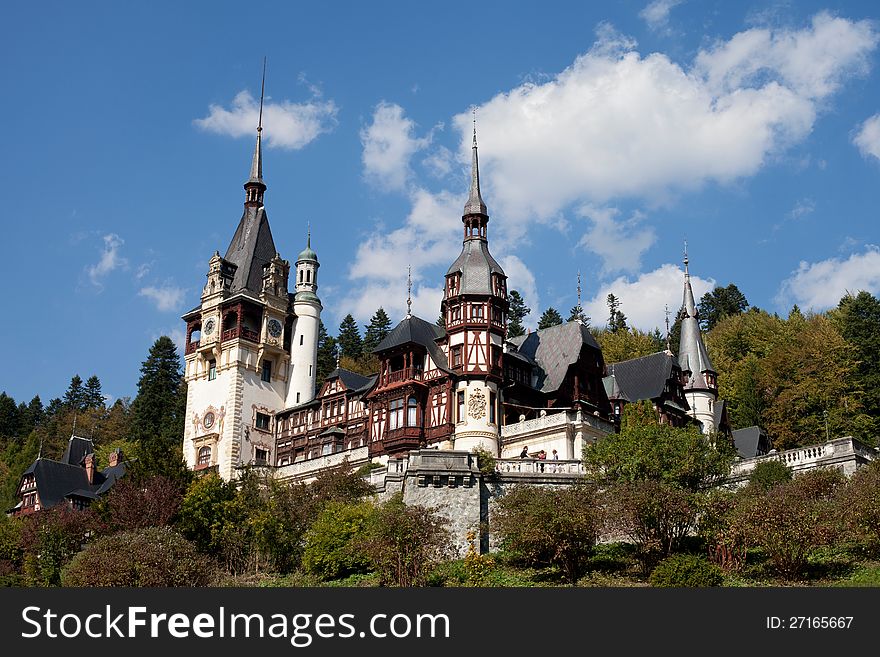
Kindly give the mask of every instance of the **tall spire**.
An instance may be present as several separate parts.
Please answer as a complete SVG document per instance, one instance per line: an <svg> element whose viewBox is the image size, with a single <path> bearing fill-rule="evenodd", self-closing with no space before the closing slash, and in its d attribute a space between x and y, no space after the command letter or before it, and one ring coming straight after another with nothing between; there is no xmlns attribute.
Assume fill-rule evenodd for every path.
<svg viewBox="0 0 880 657"><path fill-rule="evenodd" d="M246 197L246 204L253 205L262 205L263 200L263 196L266 186L262 178L262 147L261 142L262 120L265 86L266 64L266 58L264 57L261 87L260 105L256 140L249 180L245 183Z"/></svg>
<svg viewBox="0 0 880 657"><path fill-rule="evenodd" d="M669 308L667 303L665 306L666 342L666 354L672 355L670 340L670 326L669 319L670 313Z"/></svg>
<svg viewBox="0 0 880 657"><path fill-rule="evenodd" d="M683 260L685 276L684 287L683 310L686 311L688 317L696 317L696 305L689 274L689 260L687 248L687 242L685 239L684 246L684 256Z"/></svg>
<svg viewBox="0 0 880 657"><path fill-rule="evenodd" d="M487 208L481 197L480 188L477 140L476 133L475 107L473 111L474 119L472 153L472 172L469 196L464 208L464 215L475 214L487 215Z"/></svg>
<svg viewBox="0 0 880 657"><path fill-rule="evenodd" d="M411 306L412 308L412 286L411 269L411 265L408 265L407 288L407 311L406 318L408 319L412 317Z"/></svg>
<svg viewBox="0 0 880 657"><path fill-rule="evenodd" d="M684 390L703 389L714 386L714 379L715 371L702 337L699 322L699 314L696 306L688 269L689 260L685 246L684 264L685 268L684 291L682 308L678 315L681 321L681 332L678 355L679 364L682 370L690 373L689 380Z"/></svg>

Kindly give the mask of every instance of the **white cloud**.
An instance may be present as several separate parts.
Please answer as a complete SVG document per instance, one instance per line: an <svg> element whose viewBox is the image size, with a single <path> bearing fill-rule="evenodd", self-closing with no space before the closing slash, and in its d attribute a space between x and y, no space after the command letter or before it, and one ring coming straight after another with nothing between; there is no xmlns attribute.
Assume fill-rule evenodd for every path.
<svg viewBox="0 0 880 657"><path fill-rule="evenodd" d="M857 133L853 138L853 142L865 158L871 156L880 160L880 112L870 117L860 125Z"/></svg>
<svg viewBox="0 0 880 657"><path fill-rule="evenodd" d="M161 286L147 286L142 288L138 294L153 301L158 311L173 311L179 308L184 298L185 290L179 287L171 285L165 285Z"/></svg>
<svg viewBox="0 0 880 657"><path fill-rule="evenodd" d="M603 262L601 274L605 275L618 272L635 273L641 269L641 256L656 242L656 233L652 227L638 227L645 215L637 211L629 219L618 221L619 209L610 207L596 207L585 203L578 213L592 221L592 227L583 235L578 244L601 257Z"/></svg>
<svg viewBox="0 0 880 657"><path fill-rule="evenodd" d="M535 276L523 261L515 255L506 255L498 259L508 279L508 290L517 290L522 296L526 306L533 311L524 319L524 325L529 328L535 329L540 315L538 311L540 305Z"/></svg>
<svg viewBox="0 0 880 657"><path fill-rule="evenodd" d="M639 17L643 19L652 31L658 31L666 29L668 25L670 12L675 7L682 3L683 0L653 0L639 12Z"/></svg>
<svg viewBox="0 0 880 657"><path fill-rule="evenodd" d="M335 127L338 108L332 100L322 100L312 88L313 96L308 102L296 103L287 100L279 102L265 101L263 109L263 139L267 146L294 150L301 149L322 134L330 131ZM209 105L209 115L193 121L198 127L209 132L233 137L254 136L259 116L259 102L246 89L235 96L229 109L213 104Z"/></svg>
<svg viewBox="0 0 880 657"><path fill-rule="evenodd" d="M525 84L497 95L479 107L481 172L490 209L504 217L506 227L523 235L531 221L550 218L576 201L604 205L611 199L641 198L653 203L668 201L671 195L712 181L726 183L755 174L771 158L808 135L824 102L849 76L866 72L868 54L877 46L878 36L870 21L855 22L821 13L815 16L809 26L799 30L752 28L699 53L691 66L682 66L659 52L642 57L627 40L605 26L593 48L548 82ZM471 112L463 112L453 118L461 137L457 155L463 164L469 159Z"/></svg>
<svg viewBox="0 0 880 657"><path fill-rule="evenodd" d="M103 236L103 240L104 244L99 261L95 264L87 267L86 271L93 285L100 288L103 288L103 279L115 270L126 268L128 263L127 259L120 255L120 250L125 241L118 235L114 233L110 233Z"/></svg>
<svg viewBox="0 0 880 657"><path fill-rule="evenodd" d="M430 142L431 136L419 138L414 136L416 125L412 120L405 117L403 108L399 105L382 101L376 107L370 124L361 130L360 136L363 147L362 159L366 178L380 187L389 190L404 190L411 174L410 160L416 152L426 147Z"/></svg>
<svg viewBox="0 0 880 657"><path fill-rule="evenodd" d="M797 270L781 284L776 300L781 307L786 308L792 303L796 303L804 309L819 311L836 305L847 292L855 293L863 289L875 295L880 289L880 248L874 245L866 245L864 253L852 253L847 259L833 258L813 263L801 261Z"/></svg>
<svg viewBox="0 0 880 657"><path fill-rule="evenodd" d="M789 219L797 220L812 214L815 210L815 201L811 198L804 198L797 201L792 209L789 213Z"/></svg>
<svg viewBox="0 0 880 657"><path fill-rule="evenodd" d="M179 355L183 358L185 351L185 342L186 338L184 330L178 326L176 326L161 332L154 332L150 338L153 342L163 336L168 336L174 343L177 348Z"/></svg>
<svg viewBox="0 0 880 657"><path fill-rule="evenodd" d="M605 327L609 313L606 300L609 293L613 293L620 301L620 310L626 315L628 325L644 331L652 331L655 327L665 331L665 305L671 311L670 322L674 321L675 314L682 305L684 280L684 271L677 266L672 264L665 264L654 270L642 274L633 280L626 277L620 277L602 286L594 297L584 303L585 312L591 317L591 324L598 327ZM715 287L715 281L711 279L704 279L691 274L691 284L696 300Z"/></svg>

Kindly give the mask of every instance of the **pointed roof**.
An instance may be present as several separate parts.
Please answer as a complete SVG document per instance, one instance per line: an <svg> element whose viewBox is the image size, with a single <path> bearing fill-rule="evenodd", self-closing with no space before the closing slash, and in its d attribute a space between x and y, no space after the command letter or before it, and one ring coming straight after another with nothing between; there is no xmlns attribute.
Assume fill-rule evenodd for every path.
<svg viewBox="0 0 880 657"><path fill-rule="evenodd" d="M337 378L341 380L347 390L353 391L357 391L363 388L374 379L374 377L362 375L343 368L338 367L325 377L325 382Z"/></svg>
<svg viewBox="0 0 880 657"><path fill-rule="evenodd" d="M246 184L257 183L266 186L262 178L262 159L261 136L262 127L258 127L256 141L249 178Z"/></svg>
<svg viewBox="0 0 880 657"><path fill-rule="evenodd" d="M94 445L92 440L88 438L83 438L75 435L71 435L68 444L62 457L62 462L69 465L79 466L87 454L94 453Z"/></svg>
<svg viewBox="0 0 880 657"><path fill-rule="evenodd" d="M310 227L307 236L307 244L305 249L301 251L297 258L297 263L305 261L311 261L318 262L317 253L311 248L310 241Z"/></svg>
<svg viewBox="0 0 880 657"><path fill-rule="evenodd" d="M231 289L232 293L248 291L258 296L262 289L263 270L276 254L276 250L269 225L265 209L251 205L246 205L240 222L225 255L225 260L237 265Z"/></svg>
<svg viewBox="0 0 880 657"><path fill-rule="evenodd" d="M664 393L667 382L673 375L674 356L662 351L649 355L615 363L608 366L609 375L604 377L603 381L609 399L619 399L629 402L633 402L661 397Z"/></svg>
<svg viewBox="0 0 880 657"><path fill-rule="evenodd" d="M435 341L445 335L445 329L413 315L407 317L391 330L373 351L373 353L379 353L401 345L412 343L425 347L435 364L441 369L448 371L448 362L445 354Z"/></svg>
<svg viewBox="0 0 880 657"><path fill-rule="evenodd" d="M704 373L708 372L715 373L704 342L702 336L699 324L699 313L696 306L688 269L688 257L686 252L684 261L685 273L683 303L680 311L681 323L681 334L679 348L679 364L682 370L690 372L689 380L685 386L686 390L708 388L705 378Z"/></svg>
<svg viewBox="0 0 880 657"><path fill-rule="evenodd" d="M481 197L479 175L478 152L476 134L476 128L474 123L473 143L472 148L472 172L469 196L464 208L463 215L475 214L487 215L487 207Z"/></svg>
<svg viewBox="0 0 880 657"><path fill-rule="evenodd" d="M540 369L536 389L546 392L552 392L558 389L563 382L570 366L577 362L584 344L600 352L602 351L587 327L575 320L566 323L539 330L522 336L511 338L507 341L515 346L518 352L536 362Z"/></svg>

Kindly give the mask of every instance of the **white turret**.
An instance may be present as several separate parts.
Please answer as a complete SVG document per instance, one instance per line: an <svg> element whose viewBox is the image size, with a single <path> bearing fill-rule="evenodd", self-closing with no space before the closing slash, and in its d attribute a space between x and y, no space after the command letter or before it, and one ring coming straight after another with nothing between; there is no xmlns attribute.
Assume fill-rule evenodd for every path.
<svg viewBox="0 0 880 657"><path fill-rule="evenodd" d="M296 263L295 295L293 307L296 317L293 327L291 346L291 368L286 402L288 407L305 403L314 399L316 387L318 337L322 305L316 294L317 286L317 271L320 266L315 252L310 248L310 232L306 249L299 254Z"/></svg>

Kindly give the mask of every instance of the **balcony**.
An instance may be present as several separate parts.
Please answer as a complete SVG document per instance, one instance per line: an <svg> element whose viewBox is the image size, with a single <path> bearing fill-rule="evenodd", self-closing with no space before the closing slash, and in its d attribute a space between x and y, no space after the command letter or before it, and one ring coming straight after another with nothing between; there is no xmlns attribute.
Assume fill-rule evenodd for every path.
<svg viewBox="0 0 880 657"><path fill-rule="evenodd" d="M389 372L386 376L386 385L404 381L415 380L420 381L422 378L422 370L417 368L405 368L403 369Z"/></svg>
<svg viewBox="0 0 880 657"><path fill-rule="evenodd" d="M189 355L196 352L198 349L201 341L194 341L186 344L185 349L185 355Z"/></svg>
<svg viewBox="0 0 880 657"><path fill-rule="evenodd" d="M233 327L222 332L221 336L221 340L225 342L232 339L239 338L250 341L250 342L259 343L259 334L255 331L242 327Z"/></svg>

